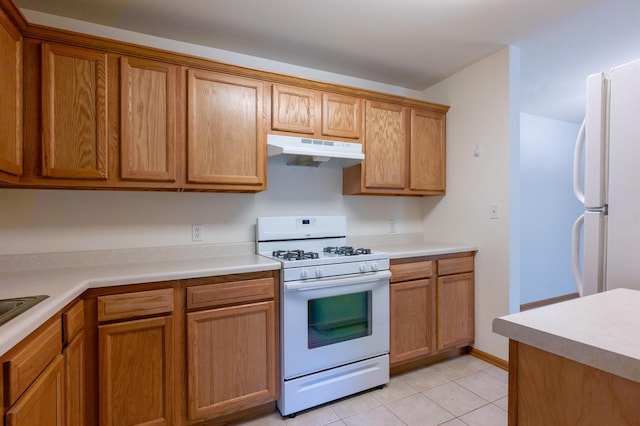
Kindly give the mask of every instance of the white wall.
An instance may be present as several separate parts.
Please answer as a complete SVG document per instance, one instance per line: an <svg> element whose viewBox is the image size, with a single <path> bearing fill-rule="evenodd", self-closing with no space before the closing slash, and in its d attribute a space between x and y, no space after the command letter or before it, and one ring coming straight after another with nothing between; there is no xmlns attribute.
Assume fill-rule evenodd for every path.
<svg viewBox="0 0 640 426"><path fill-rule="evenodd" d="M518 259L510 266L512 238L518 238L510 235L512 216L510 201L512 197L510 160L513 151L517 152L518 107L517 93L519 82L519 49L508 47L482 60L428 89L423 94L425 99L452 105L447 117L447 193L444 197L424 198L424 230L426 239L437 241L463 241L480 247L476 259L476 348L504 359L508 358L508 340L491 332L493 318L509 313L510 300L517 294L519 285L510 278L511 269L518 270ZM489 203L499 203L500 219L489 219ZM480 157L473 156L476 145L480 145Z"/></svg>
<svg viewBox="0 0 640 426"><path fill-rule="evenodd" d="M576 292L571 270L571 230L573 223L583 210L573 194L572 185L572 173L574 144L580 126L576 124L527 114L521 114L520 158L521 182L521 303L528 303Z"/></svg>
<svg viewBox="0 0 640 426"><path fill-rule="evenodd" d="M68 251L243 242L253 241L256 217L262 215L343 214L347 215L349 235L362 235L383 234L388 231L388 218L397 218L398 233L422 233L422 208L420 198L355 196L342 196L342 170L275 165L268 168L268 190L257 194L193 193L59 190L0 189L0 255ZM195 244L191 241L191 224L204 224L204 242Z"/></svg>

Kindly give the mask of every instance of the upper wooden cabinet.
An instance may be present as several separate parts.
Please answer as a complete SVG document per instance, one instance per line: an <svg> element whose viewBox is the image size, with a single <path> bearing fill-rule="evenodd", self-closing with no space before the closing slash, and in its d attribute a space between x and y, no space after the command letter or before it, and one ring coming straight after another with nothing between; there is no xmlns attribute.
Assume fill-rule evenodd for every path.
<svg viewBox="0 0 640 426"><path fill-rule="evenodd" d="M0 186L39 188L178 190L195 191L254 192L266 189L267 133L363 144L366 158L362 164L344 171L343 194L416 195L444 194L445 184L445 115L449 107L398 96L236 66L172 52L25 23L17 8L0 6L0 133Z"/></svg>
<svg viewBox="0 0 640 426"><path fill-rule="evenodd" d="M42 175L46 177L72 179L107 179L107 119L106 96L106 54L95 50L56 44L42 43Z"/></svg>
<svg viewBox="0 0 640 426"><path fill-rule="evenodd" d="M254 191L265 189L266 149L263 110L263 83L257 80L227 75L209 71L189 69L187 74L188 84L187 131L187 188L205 187L223 190Z"/></svg>
<svg viewBox="0 0 640 426"><path fill-rule="evenodd" d="M347 138L357 140L361 140L362 136L362 99L350 96L330 93L322 93L322 135L326 136Z"/></svg>
<svg viewBox="0 0 640 426"><path fill-rule="evenodd" d="M364 188L403 189L405 185L406 173L406 148L407 144L406 121L406 109L398 105L366 101L366 139L364 149L366 162L364 166Z"/></svg>
<svg viewBox="0 0 640 426"><path fill-rule="evenodd" d="M120 135L120 168L121 178L127 180L154 181L165 181L174 182L176 178L176 84L177 66L160 62L134 58L122 57L120 61Z"/></svg>
<svg viewBox="0 0 640 426"><path fill-rule="evenodd" d="M445 116L441 113L425 110L411 109L410 132L411 136L410 143L410 152L409 187L410 191L440 192L444 193L445 189L446 144L445 129Z"/></svg>
<svg viewBox="0 0 640 426"><path fill-rule="evenodd" d="M272 87L272 105L271 126L272 130L278 130L313 135L316 131L316 109L320 109L317 105L317 92L313 90L275 84Z"/></svg>
<svg viewBox="0 0 640 426"><path fill-rule="evenodd" d="M396 104L366 101L365 112L365 140L364 144L365 160L360 164L344 170L343 177L343 194L412 195L436 195L445 193L445 112L412 108Z"/></svg>
<svg viewBox="0 0 640 426"><path fill-rule="evenodd" d="M8 16L0 8L0 94L0 152L0 181L17 182L17 177L22 174L22 101L23 97L22 90L22 36Z"/></svg>
<svg viewBox="0 0 640 426"><path fill-rule="evenodd" d="M298 134L304 137L345 139L354 142L360 141L362 134L362 99L356 97L339 94L327 93L305 88L278 84L272 84L271 89L271 130L277 132L285 132Z"/></svg>

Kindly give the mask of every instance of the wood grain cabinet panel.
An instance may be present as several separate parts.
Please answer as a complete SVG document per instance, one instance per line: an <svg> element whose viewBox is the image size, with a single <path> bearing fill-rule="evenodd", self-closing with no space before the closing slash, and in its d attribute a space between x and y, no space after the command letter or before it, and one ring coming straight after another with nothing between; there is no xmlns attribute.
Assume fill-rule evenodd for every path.
<svg viewBox="0 0 640 426"><path fill-rule="evenodd" d="M22 129L22 102L23 98L22 87L22 37L19 31L5 13L0 9L0 152L0 181L17 182L17 176L22 175L22 146L23 142Z"/></svg>
<svg viewBox="0 0 640 426"><path fill-rule="evenodd" d="M199 420L272 401L277 398L276 379L276 334L275 306L273 301L249 304L189 313L187 317L188 412L189 420Z"/></svg>
<svg viewBox="0 0 640 426"><path fill-rule="evenodd" d="M103 296L99 296L97 300L98 321L102 322L116 320L128 319L172 312L174 306L173 293L173 289L169 288L167 289L162 289Z"/></svg>
<svg viewBox="0 0 640 426"><path fill-rule="evenodd" d="M343 194L407 195L412 196L445 194L446 162L446 111L411 108L396 104L367 101L365 103L365 159L361 164L345 169L343 173Z"/></svg>
<svg viewBox="0 0 640 426"><path fill-rule="evenodd" d="M436 294L437 304L437 350L442 350L467 345L474 341L474 273L465 273L438 277Z"/></svg>
<svg viewBox="0 0 640 426"><path fill-rule="evenodd" d="M85 334L84 330L85 320L84 300L80 300L62 314L63 349L64 361L66 420L65 424L68 426L81 426L85 424L85 397L86 393L85 380L85 369L86 365L85 360Z"/></svg>
<svg viewBox="0 0 640 426"><path fill-rule="evenodd" d="M397 189L404 189L406 180L407 149L406 116L407 112L405 108L398 105L378 102L366 101L365 126L365 143L364 186L368 188Z"/></svg>
<svg viewBox="0 0 640 426"><path fill-rule="evenodd" d="M289 86L274 84L272 87L272 110L271 129L276 130L307 134L311 135L316 133L316 109L320 110L317 101L317 92L313 90Z"/></svg>
<svg viewBox="0 0 640 426"><path fill-rule="evenodd" d="M172 421L174 380L173 371L173 331L172 318L168 316L155 318L129 321L98 326L99 348L99 402L100 424L104 426L117 425L170 425Z"/></svg>
<svg viewBox="0 0 640 426"><path fill-rule="evenodd" d="M362 134L362 99L350 96L336 94L322 93L322 135L349 138L359 140Z"/></svg>
<svg viewBox="0 0 640 426"><path fill-rule="evenodd" d="M5 372L6 394L5 396L10 404L14 403L20 396L33 382L53 359L62 352L62 339L61 320L56 320L36 335L29 339L29 343L14 356L13 356L4 364Z"/></svg>
<svg viewBox="0 0 640 426"><path fill-rule="evenodd" d="M193 286L187 288L187 309L206 308L221 307L221 306L248 302L274 298L274 278L259 278L259 279L236 281L225 283L219 283L207 285Z"/></svg>
<svg viewBox="0 0 640 426"><path fill-rule="evenodd" d="M120 101L121 127L120 152L121 178L127 180L156 181L167 181L172 182L176 180L176 82L177 66L156 61L124 57L120 57Z"/></svg>
<svg viewBox="0 0 640 426"><path fill-rule="evenodd" d="M596 426L627 426L640 424L640 409L638 402L640 395L640 383L589 366L525 344L511 340L509 356L509 426L565 425Z"/></svg>
<svg viewBox="0 0 640 426"><path fill-rule="evenodd" d="M85 352L84 348L85 340L85 334L81 330L75 337L63 350L65 369L65 392L66 420L65 424L68 426L81 426L85 424L85 396L86 392L85 387Z"/></svg>
<svg viewBox="0 0 640 426"><path fill-rule="evenodd" d="M43 155L42 174L46 177L77 179L107 179L107 151L106 64L106 54L98 51L72 46L42 43L42 143Z"/></svg>
<svg viewBox="0 0 640 426"><path fill-rule="evenodd" d="M227 75L209 71L189 69L188 76L187 182L193 184L206 184L210 187L219 189L257 191L265 188L266 149L265 134L263 130L263 83L257 80Z"/></svg>
<svg viewBox="0 0 640 426"><path fill-rule="evenodd" d="M390 265L390 270L392 274L391 283L413 280L428 278L433 275L433 260L423 260L421 261L403 263L397 263Z"/></svg>
<svg viewBox="0 0 640 426"><path fill-rule="evenodd" d="M410 148L409 189L419 191L445 191L445 139L445 133L444 114L425 110L412 109L410 127L411 139Z"/></svg>
<svg viewBox="0 0 640 426"><path fill-rule="evenodd" d="M390 365L418 358L434 353L435 317L435 302L432 279L424 279L391 284L390 289Z"/></svg>
<svg viewBox="0 0 640 426"><path fill-rule="evenodd" d="M474 339L474 253L469 253L409 258L404 260L394 259L390 267L392 274L390 289L390 366L398 372L409 366L415 361L421 361L432 356L472 344Z"/></svg>
<svg viewBox="0 0 640 426"><path fill-rule="evenodd" d="M27 391L7 412L5 416L5 422L6 426L64 426L65 422L64 367L63 355L58 354L51 363Z"/></svg>

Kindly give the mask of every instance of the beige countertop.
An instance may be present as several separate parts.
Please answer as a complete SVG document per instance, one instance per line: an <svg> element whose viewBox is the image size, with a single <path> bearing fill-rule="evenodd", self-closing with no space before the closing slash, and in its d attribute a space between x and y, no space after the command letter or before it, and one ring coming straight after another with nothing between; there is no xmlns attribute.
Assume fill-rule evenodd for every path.
<svg viewBox="0 0 640 426"><path fill-rule="evenodd" d="M54 268L0 272L0 299L43 294L49 297L27 311L12 319L0 327L0 356L3 354L89 288L153 282L280 269L281 263L255 254L241 254L232 256L216 256L193 259L165 260L148 261L136 263L115 264Z"/></svg>
<svg viewBox="0 0 640 426"><path fill-rule="evenodd" d="M0 299L44 294L50 296L27 311L0 326L0 356L24 338L89 288L134 284L280 269L281 263L255 254L253 242L236 244L109 250L90 252L58 253L0 256ZM391 259L456 253L477 250L474 246L456 244L421 242L415 234L409 236L397 235L390 239L375 237L356 237L357 242L390 254Z"/></svg>
<svg viewBox="0 0 640 426"><path fill-rule="evenodd" d="M640 382L640 316L637 311L640 304L640 290L616 289L498 318L493 321L493 331L508 338L636 382Z"/></svg>
<svg viewBox="0 0 640 426"><path fill-rule="evenodd" d="M390 259L395 259L411 257L431 256L438 255L459 253L463 252L478 251L476 246L456 244L447 243L425 242L414 242L416 243L382 245L374 248L380 251L383 251L389 254Z"/></svg>

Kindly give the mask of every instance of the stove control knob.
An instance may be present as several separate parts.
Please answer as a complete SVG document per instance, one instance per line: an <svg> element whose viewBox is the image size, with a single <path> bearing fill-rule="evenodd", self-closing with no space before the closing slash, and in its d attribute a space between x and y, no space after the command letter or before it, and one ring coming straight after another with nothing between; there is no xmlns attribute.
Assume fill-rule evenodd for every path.
<svg viewBox="0 0 640 426"><path fill-rule="evenodd" d="M303 279L307 279L309 274L308 275L308 271L306 269L302 269L300 275L302 280Z"/></svg>
<svg viewBox="0 0 640 426"><path fill-rule="evenodd" d="M321 277L323 276L322 269L318 268L316 268L315 273L316 277Z"/></svg>
<svg viewBox="0 0 640 426"><path fill-rule="evenodd" d="M359 270L362 274L363 273L367 272L366 263L365 265L364 263L359 265Z"/></svg>
<svg viewBox="0 0 640 426"><path fill-rule="evenodd" d="M371 267L370 265L371 271L377 272L378 268L377 262L375 262L371 263Z"/></svg>

